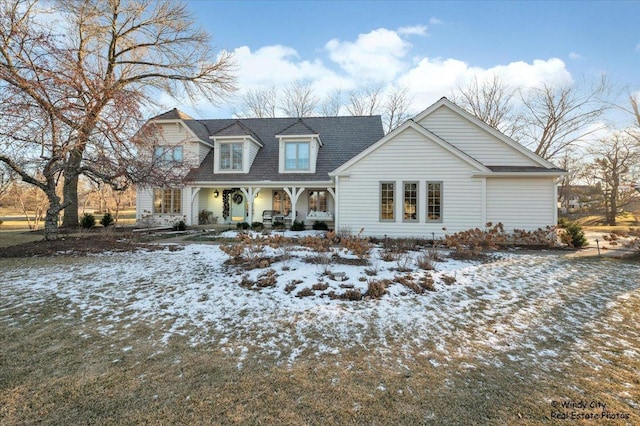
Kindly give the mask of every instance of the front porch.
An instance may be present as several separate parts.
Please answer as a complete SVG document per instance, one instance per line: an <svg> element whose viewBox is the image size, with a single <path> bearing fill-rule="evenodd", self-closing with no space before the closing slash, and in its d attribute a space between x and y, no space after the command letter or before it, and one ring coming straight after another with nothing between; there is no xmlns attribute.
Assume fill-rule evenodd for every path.
<svg viewBox="0 0 640 426"><path fill-rule="evenodd" d="M333 227L335 220L335 189L331 186L232 186L214 187L197 186L184 188L190 192L189 214L189 225L217 225L233 227L239 223L245 222L249 224L260 222L269 228L280 221L289 227L294 221L304 222L305 227L311 227L316 222L326 222L329 227Z"/></svg>

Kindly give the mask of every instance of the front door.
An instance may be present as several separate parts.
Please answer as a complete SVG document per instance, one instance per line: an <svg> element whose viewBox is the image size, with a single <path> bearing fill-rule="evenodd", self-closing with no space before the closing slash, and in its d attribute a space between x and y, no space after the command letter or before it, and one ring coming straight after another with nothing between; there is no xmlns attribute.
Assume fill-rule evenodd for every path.
<svg viewBox="0 0 640 426"><path fill-rule="evenodd" d="M246 222L246 201L245 197L243 193L238 191L231 194L231 222Z"/></svg>

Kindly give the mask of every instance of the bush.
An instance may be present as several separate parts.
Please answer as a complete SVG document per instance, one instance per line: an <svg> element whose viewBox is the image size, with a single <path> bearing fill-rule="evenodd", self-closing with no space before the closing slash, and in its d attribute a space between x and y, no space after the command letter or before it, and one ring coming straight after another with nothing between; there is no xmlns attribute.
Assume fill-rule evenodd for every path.
<svg viewBox="0 0 640 426"><path fill-rule="evenodd" d="M4 224L3 223L2 219L1 221L0 219L0 225Z"/></svg>
<svg viewBox="0 0 640 426"><path fill-rule="evenodd" d="M369 279L368 282L368 288L365 296L376 299L380 299L386 292L386 281L374 280Z"/></svg>
<svg viewBox="0 0 640 426"><path fill-rule="evenodd" d="M181 220L175 223L174 222L173 229L175 231L185 231L187 227L185 222L183 221L185 220Z"/></svg>
<svg viewBox="0 0 640 426"><path fill-rule="evenodd" d="M106 212L100 221L101 225L106 228L114 224L114 220L112 216L109 212Z"/></svg>
<svg viewBox="0 0 640 426"><path fill-rule="evenodd" d="M247 222L241 222L236 224L236 228L239 230L247 230L251 227L250 226Z"/></svg>
<svg viewBox="0 0 640 426"><path fill-rule="evenodd" d="M281 221L274 221L272 225L272 228L279 229L284 229L285 227L285 223Z"/></svg>
<svg viewBox="0 0 640 426"><path fill-rule="evenodd" d="M294 231L301 231L305 230L305 226L304 222L299 221L295 220L297 221L294 221L291 227L291 230Z"/></svg>
<svg viewBox="0 0 640 426"><path fill-rule="evenodd" d="M581 226L574 222L568 225L564 229L564 234L562 237L562 242L566 243L569 246L575 248L580 248L585 247L588 243L585 237Z"/></svg>
<svg viewBox="0 0 640 426"><path fill-rule="evenodd" d="M323 222L315 221L312 226L312 229L315 230L328 230L328 224L325 222Z"/></svg>
<svg viewBox="0 0 640 426"><path fill-rule="evenodd" d="M96 220L94 215L89 213L85 213L81 219L80 222L81 227L85 229L90 229L94 227L96 223Z"/></svg>
<svg viewBox="0 0 640 426"><path fill-rule="evenodd" d="M261 222L255 221L251 223L251 228L256 231L260 231L263 230L264 226L265 225Z"/></svg>

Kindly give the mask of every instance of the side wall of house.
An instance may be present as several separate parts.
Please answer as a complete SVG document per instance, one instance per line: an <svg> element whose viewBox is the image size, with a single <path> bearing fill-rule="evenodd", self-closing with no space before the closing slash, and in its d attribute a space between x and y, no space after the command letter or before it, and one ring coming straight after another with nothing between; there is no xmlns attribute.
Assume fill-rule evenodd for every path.
<svg viewBox="0 0 640 426"><path fill-rule="evenodd" d="M350 176L338 176L338 229L348 229L354 234L363 229L363 234L368 236L417 237L429 238L482 225L482 178L471 178L474 167L427 139L416 131L410 128L397 135L382 146L351 166L347 171ZM442 222L427 222L427 195L426 182L442 182ZM418 213L416 222L403 222L403 182L418 182ZM380 186L382 182L395 182L395 221L380 221Z"/></svg>
<svg viewBox="0 0 640 426"><path fill-rule="evenodd" d="M496 138L492 135L455 113L448 108L443 106L434 111L418 123L483 164L490 166L540 166L538 164L521 153Z"/></svg>
<svg viewBox="0 0 640 426"><path fill-rule="evenodd" d="M555 215L554 211L556 207L554 178L487 178L486 190L487 208L487 221L496 224L500 221L508 232L517 229L534 230L548 226L555 225Z"/></svg>

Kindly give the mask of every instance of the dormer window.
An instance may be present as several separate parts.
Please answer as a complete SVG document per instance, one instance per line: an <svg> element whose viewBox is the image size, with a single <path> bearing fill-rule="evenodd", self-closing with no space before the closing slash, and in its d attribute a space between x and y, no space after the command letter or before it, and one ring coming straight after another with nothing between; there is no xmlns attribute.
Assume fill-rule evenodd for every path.
<svg viewBox="0 0 640 426"><path fill-rule="evenodd" d="M310 142L285 142L285 170L290 171L308 171L310 168Z"/></svg>
<svg viewBox="0 0 640 426"><path fill-rule="evenodd" d="M243 143L220 143L219 148L219 169L223 171L230 171L234 170L241 171L243 168Z"/></svg>

